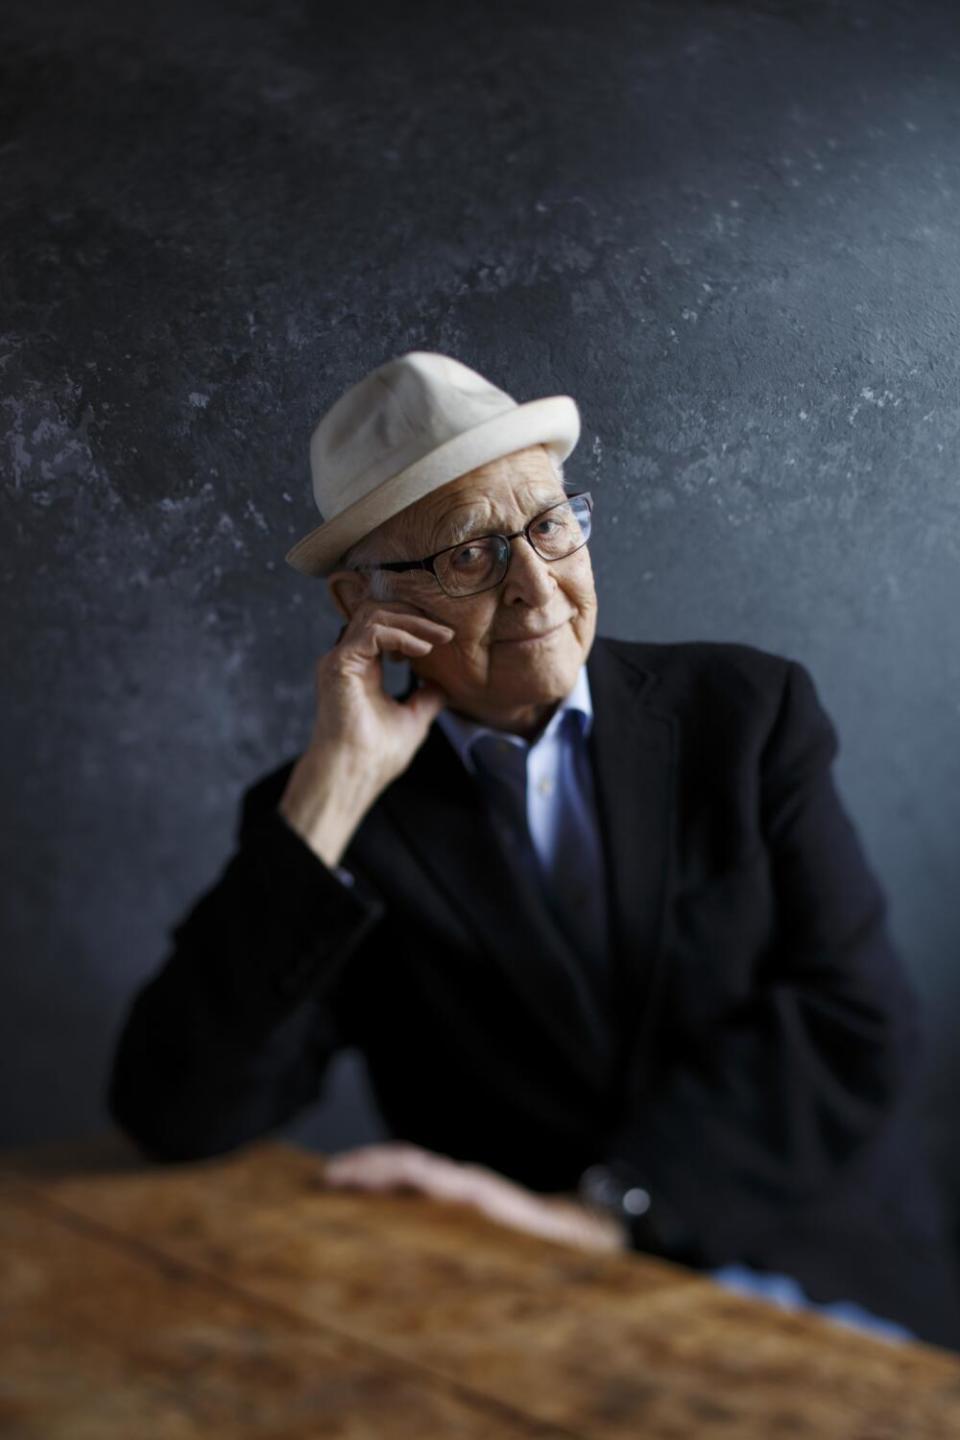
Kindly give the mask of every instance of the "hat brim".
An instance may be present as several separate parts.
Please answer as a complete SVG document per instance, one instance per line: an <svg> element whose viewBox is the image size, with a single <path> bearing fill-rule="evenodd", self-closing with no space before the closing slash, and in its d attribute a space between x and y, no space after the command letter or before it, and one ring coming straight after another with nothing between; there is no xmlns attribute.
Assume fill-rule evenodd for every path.
<svg viewBox="0 0 960 1440"><path fill-rule="evenodd" d="M473 469L505 455L539 443L551 447L562 462L572 452L580 436L580 413L573 398L560 394L523 403L450 439L410 466L400 471L330 520L309 531L285 554L286 563L302 574L320 578L332 572L345 552L365 535L419 499Z"/></svg>

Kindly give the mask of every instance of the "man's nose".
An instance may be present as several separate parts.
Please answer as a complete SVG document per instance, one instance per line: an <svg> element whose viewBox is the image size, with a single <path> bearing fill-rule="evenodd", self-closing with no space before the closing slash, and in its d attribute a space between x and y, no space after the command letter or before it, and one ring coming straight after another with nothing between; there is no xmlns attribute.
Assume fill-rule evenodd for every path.
<svg viewBox="0 0 960 1440"><path fill-rule="evenodd" d="M532 606L541 605L549 599L556 587L556 581L549 563L540 556L523 536L518 536L511 543L511 557L503 585L504 601L509 602L520 597Z"/></svg>

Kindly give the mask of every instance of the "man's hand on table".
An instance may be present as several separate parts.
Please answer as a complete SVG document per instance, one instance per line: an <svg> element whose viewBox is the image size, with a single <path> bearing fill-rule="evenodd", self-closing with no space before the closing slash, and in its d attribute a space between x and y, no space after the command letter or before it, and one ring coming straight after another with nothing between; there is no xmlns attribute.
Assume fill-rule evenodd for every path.
<svg viewBox="0 0 960 1440"><path fill-rule="evenodd" d="M458 1162L408 1143L390 1142L359 1147L332 1157L326 1162L322 1182L332 1188L352 1188L371 1191L415 1190L434 1198L471 1207L506 1226L590 1250L613 1251L630 1248L626 1231L617 1218L586 1206L574 1196L537 1194L483 1166Z"/></svg>

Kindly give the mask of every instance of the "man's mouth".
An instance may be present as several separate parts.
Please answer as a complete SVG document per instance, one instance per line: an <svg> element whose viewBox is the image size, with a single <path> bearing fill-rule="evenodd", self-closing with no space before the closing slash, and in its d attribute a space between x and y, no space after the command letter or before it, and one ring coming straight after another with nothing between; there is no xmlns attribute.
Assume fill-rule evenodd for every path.
<svg viewBox="0 0 960 1440"><path fill-rule="evenodd" d="M562 621L548 629L512 637L502 637L497 643L507 643L517 645L531 645L552 635L568 623L572 616L568 616Z"/></svg>

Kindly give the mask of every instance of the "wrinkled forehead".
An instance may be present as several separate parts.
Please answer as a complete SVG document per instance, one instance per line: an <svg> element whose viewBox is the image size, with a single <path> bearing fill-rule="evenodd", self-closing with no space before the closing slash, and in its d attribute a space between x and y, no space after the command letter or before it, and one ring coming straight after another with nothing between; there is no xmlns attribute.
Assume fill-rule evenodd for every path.
<svg viewBox="0 0 960 1440"><path fill-rule="evenodd" d="M406 539L436 548L456 543L462 538L493 528L515 528L544 508L566 496L562 483L545 454L539 449L535 455L525 452L516 458L525 462L490 466L457 478L419 500L395 517Z"/></svg>

